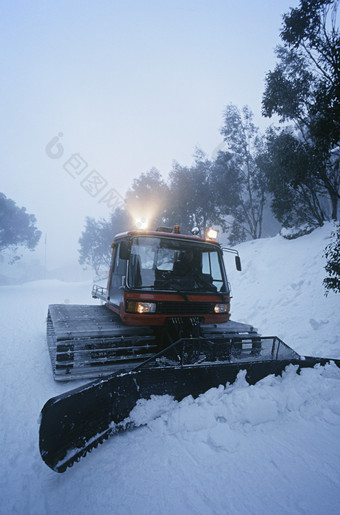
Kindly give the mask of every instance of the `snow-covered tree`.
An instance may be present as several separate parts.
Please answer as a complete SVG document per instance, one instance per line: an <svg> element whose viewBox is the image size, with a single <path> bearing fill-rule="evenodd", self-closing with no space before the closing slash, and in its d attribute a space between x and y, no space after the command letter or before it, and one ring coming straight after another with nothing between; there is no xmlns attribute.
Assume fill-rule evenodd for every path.
<svg viewBox="0 0 340 515"><path fill-rule="evenodd" d="M325 248L325 256L327 260L327 264L325 268L328 275L323 282L326 289L326 294L331 290L340 293L340 224L339 222L335 231L332 235L333 241Z"/></svg>
<svg viewBox="0 0 340 515"><path fill-rule="evenodd" d="M21 258L17 255L17 251L20 246L28 248L30 250L34 250L40 239L41 233L36 227L36 219L34 215L27 213L25 207L18 207L14 201L8 198L2 193L0 193L0 253L9 248L14 254L13 262Z"/></svg>

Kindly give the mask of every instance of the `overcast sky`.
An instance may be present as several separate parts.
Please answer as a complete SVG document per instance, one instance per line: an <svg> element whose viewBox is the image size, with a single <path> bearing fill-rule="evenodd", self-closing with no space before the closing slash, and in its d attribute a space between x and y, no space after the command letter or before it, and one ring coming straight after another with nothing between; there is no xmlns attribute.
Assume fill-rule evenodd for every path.
<svg viewBox="0 0 340 515"><path fill-rule="evenodd" d="M86 216L107 217L113 204L123 196L135 177L156 166L166 179L174 160L188 166L197 145L211 156L222 140L219 131L225 106L230 103L241 107L247 103L255 115L255 121L262 129L269 123L260 117L265 75L275 64L274 47L280 43L279 35L283 14L299 4L298 0L142 0L75 1L71 0L0 0L0 53L1 77L0 85L1 113L0 119L1 191L36 215L38 227L48 235L48 257L50 267L76 254L77 244Z"/></svg>

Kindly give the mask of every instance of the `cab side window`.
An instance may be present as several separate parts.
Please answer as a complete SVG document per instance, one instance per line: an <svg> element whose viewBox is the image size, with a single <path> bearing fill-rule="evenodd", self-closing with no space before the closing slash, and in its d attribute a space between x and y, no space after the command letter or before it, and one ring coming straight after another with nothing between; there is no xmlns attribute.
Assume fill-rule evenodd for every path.
<svg viewBox="0 0 340 515"><path fill-rule="evenodd" d="M127 259L120 259L120 242L115 246L115 250L113 266L111 281L110 290L110 302L118 306L123 298L123 284L126 273Z"/></svg>
<svg viewBox="0 0 340 515"><path fill-rule="evenodd" d="M202 252L202 273L207 275L211 277L213 283L216 287L218 291L221 291L223 287L223 281L219 259L217 252L213 251L214 252Z"/></svg>

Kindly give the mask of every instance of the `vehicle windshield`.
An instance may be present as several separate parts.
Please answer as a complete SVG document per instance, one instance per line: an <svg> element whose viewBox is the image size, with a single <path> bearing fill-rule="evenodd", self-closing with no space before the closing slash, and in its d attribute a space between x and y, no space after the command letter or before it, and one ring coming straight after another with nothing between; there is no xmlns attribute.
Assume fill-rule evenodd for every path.
<svg viewBox="0 0 340 515"><path fill-rule="evenodd" d="M163 290L209 292L216 292L227 293L228 289L223 266L221 262L221 254L215 246L209 244L184 241L179 239L148 237L135 237L132 241L128 273L128 286L132 288Z"/></svg>

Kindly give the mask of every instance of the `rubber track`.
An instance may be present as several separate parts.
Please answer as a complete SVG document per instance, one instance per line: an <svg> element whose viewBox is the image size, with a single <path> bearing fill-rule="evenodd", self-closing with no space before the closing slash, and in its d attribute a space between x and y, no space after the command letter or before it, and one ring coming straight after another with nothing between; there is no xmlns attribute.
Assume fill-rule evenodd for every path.
<svg viewBox="0 0 340 515"><path fill-rule="evenodd" d="M154 354L158 349L152 329L145 327L130 327L123 324L117 315L104 306L88 305L59 305L49 305L47 320L47 338L53 373L56 380L88 379L107 376L123 368L132 368Z"/></svg>

